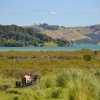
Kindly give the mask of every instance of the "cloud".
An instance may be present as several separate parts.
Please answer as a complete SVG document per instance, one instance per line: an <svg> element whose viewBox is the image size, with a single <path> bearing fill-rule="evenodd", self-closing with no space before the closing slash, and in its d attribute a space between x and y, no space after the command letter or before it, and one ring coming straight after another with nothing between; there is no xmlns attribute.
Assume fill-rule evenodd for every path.
<svg viewBox="0 0 100 100"><path fill-rule="evenodd" d="M89 14L100 14L100 12L96 10L89 12L87 13Z"/></svg>
<svg viewBox="0 0 100 100"><path fill-rule="evenodd" d="M0 12L0 15L12 15L21 14L25 14L20 12L17 13L5 12Z"/></svg>
<svg viewBox="0 0 100 100"><path fill-rule="evenodd" d="M77 12L80 14L100 14L100 12L96 10L88 12Z"/></svg>
<svg viewBox="0 0 100 100"><path fill-rule="evenodd" d="M33 10L31 11L42 12L49 12L53 15L57 15L58 13L58 12L47 10Z"/></svg>
<svg viewBox="0 0 100 100"><path fill-rule="evenodd" d="M0 12L0 15L8 15L10 13L6 12Z"/></svg>
<svg viewBox="0 0 100 100"><path fill-rule="evenodd" d="M33 10L31 11L43 12L48 12L50 10Z"/></svg>
<svg viewBox="0 0 100 100"><path fill-rule="evenodd" d="M77 12L80 14L87 14L87 12Z"/></svg>
<svg viewBox="0 0 100 100"><path fill-rule="evenodd" d="M68 14L73 14L73 12L65 12Z"/></svg>
<svg viewBox="0 0 100 100"><path fill-rule="evenodd" d="M51 14L56 15L59 13L57 12L51 12Z"/></svg>

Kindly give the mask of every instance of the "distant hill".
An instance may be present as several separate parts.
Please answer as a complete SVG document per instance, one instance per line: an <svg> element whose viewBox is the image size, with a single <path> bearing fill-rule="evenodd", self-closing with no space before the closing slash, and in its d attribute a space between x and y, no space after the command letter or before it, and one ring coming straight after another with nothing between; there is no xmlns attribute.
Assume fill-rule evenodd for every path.
<svg viewBox="0 0 100 100"><path fill-rule="evenodd" d="M37 31L33 28L29 27L24 28L26 27L22 27L15 25L0 25L0 46L3 47L3 46L6 47L15 47L30 46L56 46L54 45L58 46L62 46L69 45L71 44L66 40L56 39L51 38L53 37L48 36L45 34L39 32L35 32Z"/></svg>
<svg viewBox="0 0 100 100"><path fill-rule="evenodd" d="M49 25L45 23L39 25L25 26L23 27L29 27L33 28L36 32L40 32L47 35L48 36L52 37L53 39L57 39L59 38L64 40L68 40L70 43L75 44L96 44L100 43L100 24L96 25L89 26L77 27L68 27L53 25Z"/></svg>

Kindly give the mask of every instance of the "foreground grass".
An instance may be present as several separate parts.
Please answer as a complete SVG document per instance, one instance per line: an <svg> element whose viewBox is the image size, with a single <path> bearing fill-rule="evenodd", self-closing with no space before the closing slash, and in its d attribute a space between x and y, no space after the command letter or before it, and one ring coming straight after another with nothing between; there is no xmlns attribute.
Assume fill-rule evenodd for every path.
<svg viewBox="0 0 100 100"><path fill-rule="evenodd" d="M7 79L9 78L4 79L0 78L0 84L4 84L6 83L11 84L12 82L12 88L9 89L5 91L1 92L0 93L0 99L3 100L100 100L100 70L99 68L93 69L86 71L88 70L76 69L72 68L67 70L62 70L59 74L47 75L41 77L41 81L40 82L28 87L24 88L15 88L13 87L16 79L12 78Z"/></svg>
<svg viewBox="0 0 100 100"><path fill-rule="evenodd" d="M38 52L20 52L14 51L4 52L0 52L0 87L1 85L10 84L11 88L7 90L3 91L1 87L0 90L0 100L100 100L100 55L100 51L93 51L85 49L77 51L54 51L56 52L51 51L43 52L44 51ZM31 86L24 88L13 88L15 87L15 83L17 80L21 80L22 75L27 74L35 75L33 74L37 73L41 76L41 80L40 83L35 84Z"/></svg>

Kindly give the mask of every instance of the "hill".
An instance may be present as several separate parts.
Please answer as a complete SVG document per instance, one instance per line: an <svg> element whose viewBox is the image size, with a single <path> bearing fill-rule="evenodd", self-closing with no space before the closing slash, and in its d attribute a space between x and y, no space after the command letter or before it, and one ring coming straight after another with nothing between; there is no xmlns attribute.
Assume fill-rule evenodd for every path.
<svg viewBox="0 0 100 100"><path fill-rule="evenodd" d="M38 25L26 26L23 27L29 27L34 28L35 31L43 33L47 35L48 36L52 37L54 39L61 38L59 39L67 40L73 44L73 43L80 44L96 44L100 43L100 24L96 25L89 26L79 27L67 27L54 25L50 25L44 23L42 24Z"/></svg>
<svg viewBox="0 0 100 100"><path fill-rule="evenodd" d="M69 45L69 42L65 40L57 39L58 40L51 38L53 37L48 36L45 34L37 32L32 28L31 27L29 28L25 28L15 25L0 25L0 46L11 47L15 47L30 46L42 46L49 45L49 46L53 45L60 46Z"/></svg>

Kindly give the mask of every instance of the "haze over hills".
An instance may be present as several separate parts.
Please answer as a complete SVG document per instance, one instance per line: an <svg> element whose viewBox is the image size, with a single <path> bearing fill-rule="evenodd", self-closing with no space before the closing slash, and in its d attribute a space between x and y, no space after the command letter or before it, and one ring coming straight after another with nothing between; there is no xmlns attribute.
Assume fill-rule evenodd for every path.
<svg viewBox="0 0 100 100"><path fill-rule="evenodd" d="M96 44L100 43L100 24L88 26L78 27L68 27L53 25L49 25L45 23L42 24L29 26L23 26L25 27L29 27L34 28L35 31L38 32L45 34L55 39L59 38L62 39L70 41L72 44Z"/></svg>

